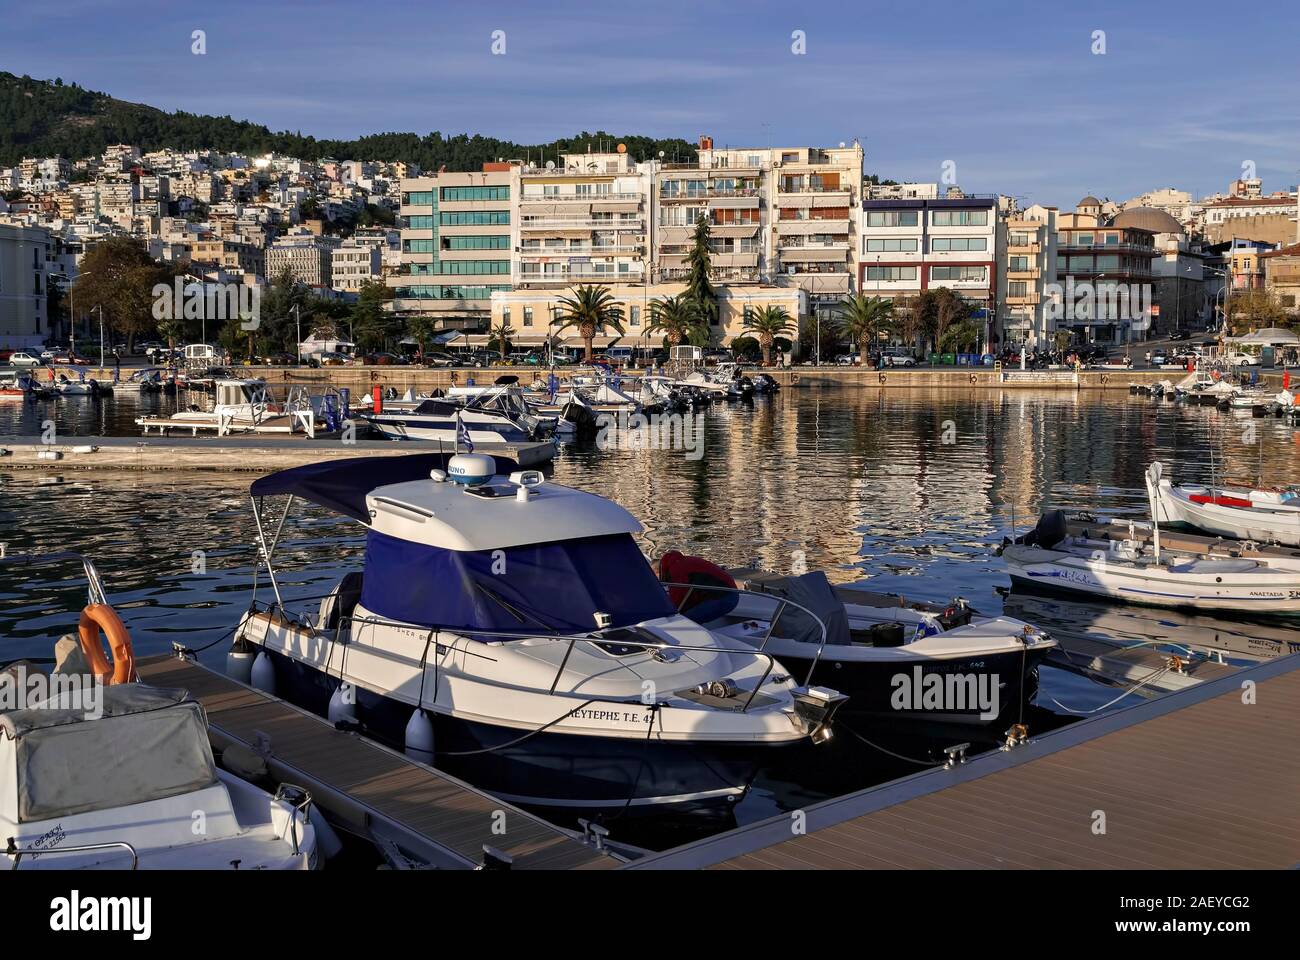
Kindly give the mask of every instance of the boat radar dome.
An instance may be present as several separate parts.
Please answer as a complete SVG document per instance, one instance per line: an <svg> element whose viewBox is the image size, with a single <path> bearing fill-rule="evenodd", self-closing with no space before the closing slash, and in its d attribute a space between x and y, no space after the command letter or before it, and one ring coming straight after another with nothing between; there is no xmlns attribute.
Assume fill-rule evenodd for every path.
<svg viewBox="0 0 1300 960"><path fill-rule="evenodd" d="M457 454L448 461L447 477L454 482L468 486L476 486L488 482L496 473L495 460L490 456L482 454Z"/></svg>

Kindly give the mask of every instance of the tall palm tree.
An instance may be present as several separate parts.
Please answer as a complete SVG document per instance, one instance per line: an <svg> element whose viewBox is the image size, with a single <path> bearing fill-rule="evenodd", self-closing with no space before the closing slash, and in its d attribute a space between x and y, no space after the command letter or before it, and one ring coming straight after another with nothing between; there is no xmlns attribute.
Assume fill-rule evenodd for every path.
<svg viewBox="0 0 1300 960"><path fill-rule="evenodd" d="M893 303L877 296L873 297L860 293L846 298L838 305L840 334L858 346L860 362L865 366L871 345L878 344L881 333L893 330Z"/></svg>
<svg viewBox="0 0 1300 960"><path fill-rule="evenodd" d="M645 329L646 335L661 331L664 335L669 347L706 338L707 334L696 303L685 293L677 295L661 297L651 302L651 317Z"/></svg>
<svg viewBox="0 0 1300 960"><path fill-rule="evenodd" d="M621 335L625 332L622 326L622 311L606 286L587 284L575 287L571 296L560 298L555 327L556 332L571 328L576 329L584 342L585 362L590 363L593 358L593 342L598 329L611 328Z"/></svg>
<svg viewBox="0 0 1300 960"><path fill-rule="evenodd" d="M498 346L501 359L504 361L507 356L507 350L508 340L515 332L513 327L511 327L508 320L502 319L497 326L490 330L491 342L495 342Z"/></svg>
<svg viewBox="0 0 1300 960"><path fill-rule="evenodd" d="M754 333L759 342L765 366L771 362L771 351L776 337L791 334L794 330L791 316L782 306L768 305L748 315L743 322L743 328Z"/></svg>

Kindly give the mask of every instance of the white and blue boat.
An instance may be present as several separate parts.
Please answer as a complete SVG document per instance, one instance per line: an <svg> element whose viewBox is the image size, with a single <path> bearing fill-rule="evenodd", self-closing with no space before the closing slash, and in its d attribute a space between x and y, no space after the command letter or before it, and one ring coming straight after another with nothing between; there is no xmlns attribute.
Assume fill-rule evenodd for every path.
<svg viewBox="0 0 1300 960"><path fill-rule="evenodd" d="M611 814L725 809L745 794L759 766L829 736L831 719L844 698L830 690L803 687L770 653L712 632L677 611L633 537L642 526L621 506L594 494L543 482L539 472L498 473L501 465L482 455L420 455L332 461L288 470L254 481L251 491L274 601L254 603L239 625L229 661L233 675L388 743L510 801L547 809ZM280 591L272 561L275 545L262 498L277 495L314 502L360 521L366 529L364 569L345 575L330 594L295 607Z"/></svg>

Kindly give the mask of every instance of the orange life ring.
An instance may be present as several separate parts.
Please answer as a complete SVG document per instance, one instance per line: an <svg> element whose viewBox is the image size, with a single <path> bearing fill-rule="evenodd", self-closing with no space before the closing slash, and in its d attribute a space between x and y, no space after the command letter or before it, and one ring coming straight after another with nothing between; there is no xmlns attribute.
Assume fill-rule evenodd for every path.
<svg viewBox="0 0 1300 960"><path fill-rule="evenodd" d="M131 640L127 629L118 615L111 606L100 604L90 604L83 609L79 620L78 631L81 648L92 673L108 684L120 684L130 682L135 679L134 657ZM101 629L108 639L113 661L111 669L99 637Z"/></svg>

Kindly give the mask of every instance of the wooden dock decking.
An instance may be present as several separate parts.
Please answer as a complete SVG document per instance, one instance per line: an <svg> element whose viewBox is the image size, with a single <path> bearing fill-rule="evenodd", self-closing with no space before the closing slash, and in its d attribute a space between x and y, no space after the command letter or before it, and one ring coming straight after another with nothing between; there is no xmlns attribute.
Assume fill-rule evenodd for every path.
<svg viewBox="0 0 1300 960"><path fill-rule="evenodd" d="M806 808L806 833L795 835L792 815L782 815L633 862L626 869L895 869L899 868L1290 869L1300 865L1300 737L1296 736L1296 717L1300 715L1300 654L1294 654L1148 702L1076 723L1006 752L994 751L948 769L931 770ZM1246 681L1254 682L1255 703L1242 702ZM1105 817L1105 833L1094 832L1100 813Z"/></svg>
<svg viewBox="0 0 1300 960"><path fill-rule="evenodd" d="M222 747L234 741L253 749L260 733L270 737L269 764L275 774L310 789L318 806L352 820L360 807L368 824L388 836L411 839L437 851L439 866L468 869L481 865L485 843L513 858L513 869L608 869L620 862L544 821L442 773L355 734L337 730L327 721L193 662L165 655L140 660L136 666L142 680L153 685L185 688L206 708L212 741ZM504 813L504 833L493 831Z"/></svg>

